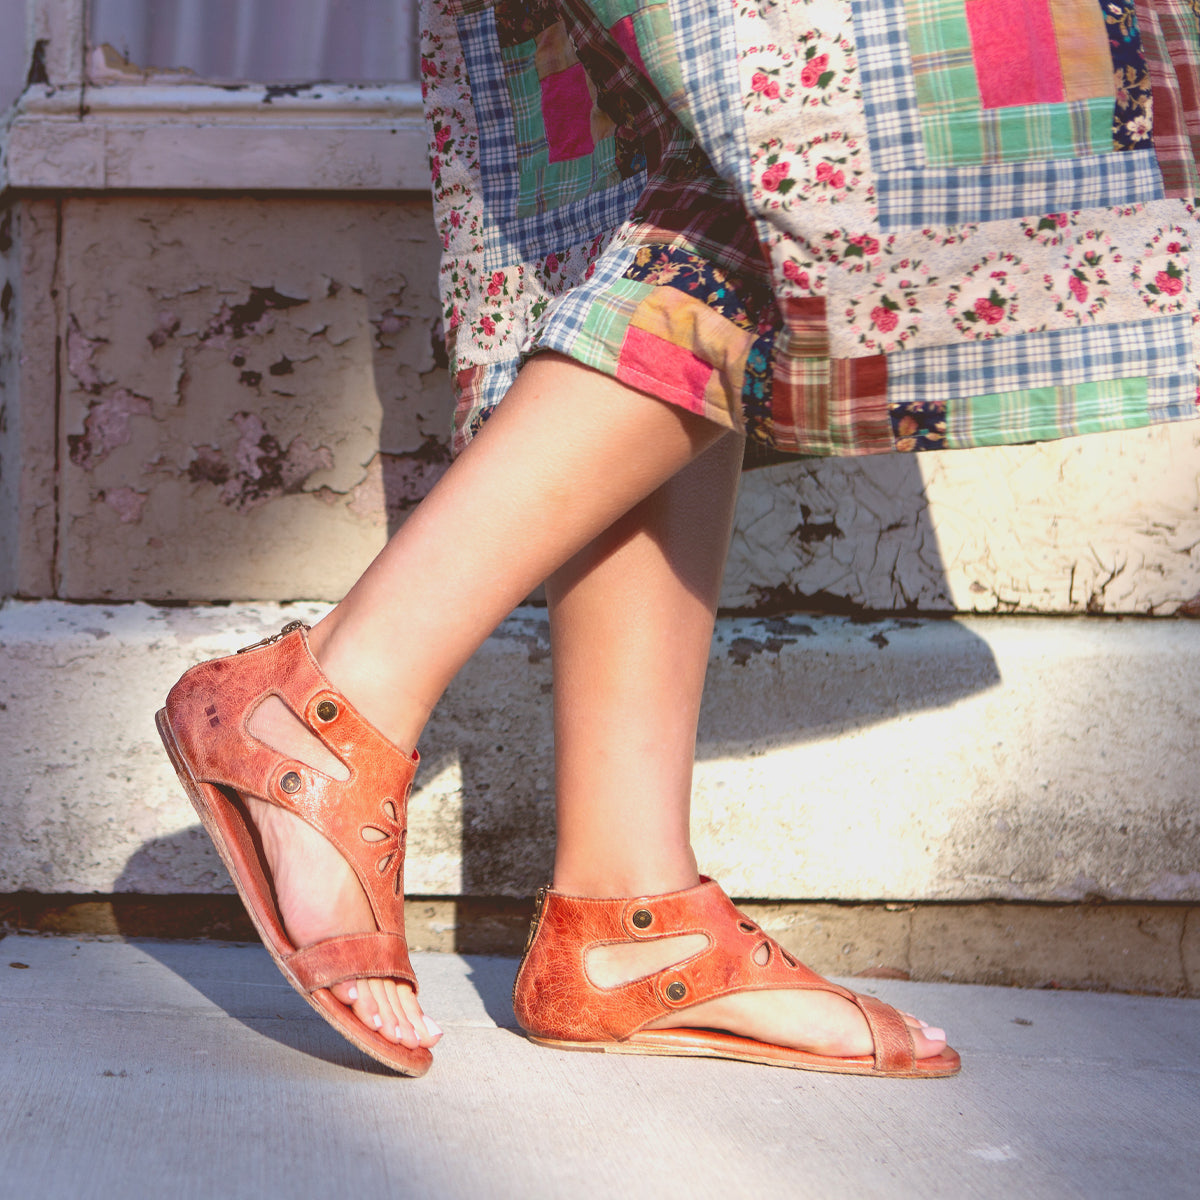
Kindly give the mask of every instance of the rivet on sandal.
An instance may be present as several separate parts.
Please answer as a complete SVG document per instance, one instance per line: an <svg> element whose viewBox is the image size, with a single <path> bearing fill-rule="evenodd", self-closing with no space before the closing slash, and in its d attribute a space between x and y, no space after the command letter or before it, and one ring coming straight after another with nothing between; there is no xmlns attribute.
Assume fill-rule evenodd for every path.
<svg viewBox="0 0 1200 1200"><path fill-rule="evenodd" d="M174 686L155 722L181 781L226 866L263 941L281 972L322 1017L358 1048L395 1071L414 1077L425 1073L433 1060L428 1048L399 1046L364 1026L328 989L339 983L360 978L389 978L417 989L404 935L403 880L407 802L419 756L408 757L371 725L327 680L308 648L306 626L295 621L278 634L228 657L205 662L188 670ZM270 873L241 795L263 798L302 818L337 848L355 872L374 913L378 931L329 938L299 949L289 940L274 898ZM347 768L349 777L342 782L270 748L249 733L249 721L256 708L268 697L277 696Z"/></svg>
<svg viewBox="0 0 1200 1200"><path fill-rule="evenodd" d="M737 909L714 881L704 878L698 886L671 894L623 899L582 898L546 889L541 894L513 992L517 1020L533 1042L558 1048L636 1054L719 1057L816 1071L901 1078L932 1078L953 1075L961 1068L959 1054L949 1047L933 1058L916 1059L912 1037L901 1013L876 998L844 989L806 968ZM874 1039L874 1055L844 1058L824 1056L714 1030L695 1028L647 1029L668 1012L683 1010L720 996L770 989L820 990L840 996L859 1007ZM621 943L641 943L703 934L707 947L669 966L615 987L600 987L587 976L588 950Z"/></svg>

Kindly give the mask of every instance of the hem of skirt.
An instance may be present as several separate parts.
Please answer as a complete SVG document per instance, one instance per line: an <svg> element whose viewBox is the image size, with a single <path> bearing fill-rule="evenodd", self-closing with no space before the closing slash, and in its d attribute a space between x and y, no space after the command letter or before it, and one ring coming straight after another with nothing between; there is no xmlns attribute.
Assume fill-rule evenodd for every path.
<svg viewBox="0 0 1200 1200"><path fill-rule="evenodd" d="M721 404L702 397L698 398L694 392L672 387L659 376L650 374L627 365L597 363L586 356L587 345L581 346L579 336L569 342L555 339L552 333L548 336L540 336L525 352L522 360L526 362L541 351L555 352L655 400L682 409L711 422L726 430L744 435L744 431L734 416L729 403Z"/></svg>

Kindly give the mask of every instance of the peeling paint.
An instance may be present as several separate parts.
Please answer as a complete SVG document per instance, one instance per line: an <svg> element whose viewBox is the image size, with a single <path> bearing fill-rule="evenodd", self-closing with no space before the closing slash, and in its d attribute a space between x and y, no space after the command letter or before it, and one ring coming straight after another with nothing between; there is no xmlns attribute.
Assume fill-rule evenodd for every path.
<svg viewBox="0 0 1200 1200"><path fill-rule="evenodd" d="M101 494L103 501L117 513L121 522L125 524L139 523L149 494L138 492L128 486L109 490Z"/></svg>
<svg viewBox="0 0 1200 1200"><path fill-rule="evenodd" d="M152 416L152 402L147 398L122 388L90 405L85 420L83 433L68 435L69 456L72 462L85 471L90 471L116 448L128 444L132 438L132 421L135 416Z"/></svg>
<svg viewBox="0 0 1200 1200"><path fill-rule="evenodd" d="M394 526L406 512L423 498L448 468L450 459L448 447L431 437L418 450L400 454L380 452L371 459L364 480L352 489L347 507L354 515L380 525Z"/></svg>
<svg viewBox="0 0 1200 1200"><path fill-rule="evenodd" d="M761 621L761 627L767 635L761 639L743 635L731 639L726 652L728 658L737 666L746 667L755 656L763 654L778 655L785 646L796 644L801 637L816 637L816 631L808 624L781 619Z"/></svg>
<svg viewBox="0 0 1200 1200"><path fill-rule="evenodd" d="M308 298L286 296L272 287L252 287L248 299L241 304L233 306L223 304L214 319L201 335L201 343L220 344L229 339L241 339L250 334L262 334L270 331L274 323L273 313L308 304Z"/></svg>
<svg viewBox="0 0 1200 1200"><path fill-rule="evenodd" d="M333 453L325 446L313 448L301 437L292 438L285 451L277 438L268 432L258 414L239 412L230 419L240 435L234 452L235 466L221 488L220 497L223 503L240 511L247 511L280 496L300 492L308 478L315 472L333 466Z"/></svg>
<svg viewBox="0 0 1200 1200"><path fill-rule="evenodd" d="M77 318L72 313L67 333L67 366L70 374L84 391L97 395L108 381L104 380L94 362L95 355L101 346L106 344L107 340L102 338L89 338L83 333Z"/></svg>
<svg viewBox="0 0 1200 1200"><path fill-rule="evenodd" d="M230 478L230 469L223 459L219 446L201 445L193 448L195 456L187 466L187 476L193 483L206 482L223 486Z"/></svg>
<svg viewBox="0 0 1200 1200"><path fill-rule="evenodd" d="M152 348L159 348L180 329L181 320L174 312L164 311L159 314L155 329L147 336Z"/></svg>

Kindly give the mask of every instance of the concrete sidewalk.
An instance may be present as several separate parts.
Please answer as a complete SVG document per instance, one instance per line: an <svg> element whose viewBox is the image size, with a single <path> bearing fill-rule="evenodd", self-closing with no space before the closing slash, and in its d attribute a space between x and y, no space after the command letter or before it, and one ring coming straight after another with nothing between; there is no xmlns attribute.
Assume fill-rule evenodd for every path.
<svg viewBox="0 0 1200 1200"><path fill-rule="evenodd" d="M572 1054L534 1047L515 1032L509 996L515 961L432 954L416 956L426 1005L447 1031L430 1075L414 1082L384 1073L333 1034L283 982L262 948L209 943L95 941L8 936L0 951L0 1195L45 1200L276 1197L622 1198L777 1197L1195 1197L1200 1187L1194 1159L1200 1122L1200 1001L859 980L857 984L946 1027L965 1061L962 1076L941 1082L854 1079L715 1061Z"/></svg>

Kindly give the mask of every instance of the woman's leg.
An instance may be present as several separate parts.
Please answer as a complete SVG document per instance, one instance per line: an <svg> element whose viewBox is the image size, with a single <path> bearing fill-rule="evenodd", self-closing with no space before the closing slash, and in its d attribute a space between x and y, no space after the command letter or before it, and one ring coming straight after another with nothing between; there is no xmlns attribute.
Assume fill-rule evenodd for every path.
<svg viewBox="0 0 1200 1200"><path fill-rule="evenodd" d="M431 710L454 675L499 622L542 580L717 439L723 432L716 424L655 400L560 356L544 354L530 362L491 419L337 607L313 629L309 643L330 680L390 739L406 750L414 747ZM300 947L337 934L375 929L371 909L348 865L335 848L302 821L266 801L251 801L284 921L292 940ZM410 990L387 981L362 980L332 989L364 1023L405 1044L430 1044L437 1039ZM256 711L251 728L263 740L322 769L322 749L279 703L266 702Z"/></svg>
<svg viewBox="0 0 1200 1200"><path fill-rule="evenodd" d="M659 894L694 886L699 878L690 843L689 814L696 729L743 448L740 439L728 436L667 482L560 569L548 581L553 652L558 833L554 887L575 896L616 897ZM843 998L822 992L772 991L736 995L689 1008L658 1023L706 1026L831 1056L870 1054L873 1040L860 1011ZM589 972L611 986L668 965L702 949L692 938L609 948L589 960ZM918 1058L939 1054L946 1044L940 1030L922 1030L911 1020ZM662 951L661 959L647 959L646 950Z"/></svg>

